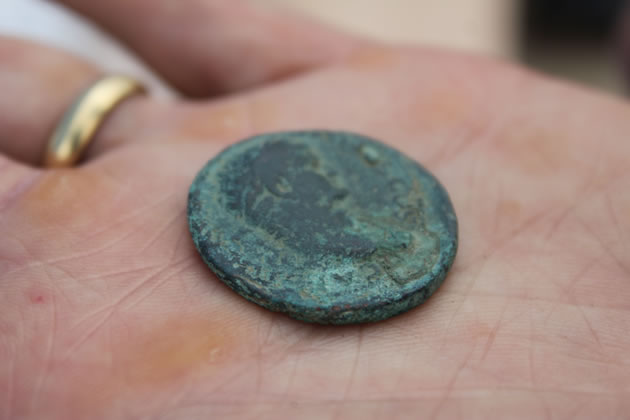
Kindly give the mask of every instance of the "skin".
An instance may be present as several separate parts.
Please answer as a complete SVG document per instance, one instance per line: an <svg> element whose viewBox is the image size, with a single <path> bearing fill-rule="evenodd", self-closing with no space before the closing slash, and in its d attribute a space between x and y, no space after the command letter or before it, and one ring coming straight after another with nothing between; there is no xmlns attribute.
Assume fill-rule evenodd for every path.
<svg viewBox="0 0 630 420"><path fill-rule="evenodd" d="M206 419L482 419L486 418L621 419L630 414L630 188L630 108L625 102L534 75L503 62L422 48L386 47L340 34L291 17L259 12L233 1L112 0L104 3L67 0L66 4L96 21L134 50L186 96L167 104L148 97L128 100L114 112L98 135L82 167L48 171L36 167L51 129L75 96L99 75L90 65L59 51L13 39L0 38L0 286L0 419ZM442 181L452 198L460 223L460 251L444 286L421 308L382 323L349 327L326 327L304 324L264 310L240 298L209 273L192 245L185 218L187 189L199 167L230 143L255 133L300 128L344 129L375 136L421 162Z"/></svg>

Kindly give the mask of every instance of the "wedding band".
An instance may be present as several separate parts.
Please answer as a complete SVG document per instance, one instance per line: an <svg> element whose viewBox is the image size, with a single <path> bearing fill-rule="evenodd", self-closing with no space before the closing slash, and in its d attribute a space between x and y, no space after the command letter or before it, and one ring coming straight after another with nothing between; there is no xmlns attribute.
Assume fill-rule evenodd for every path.
<svg viewBox="0 0 630 420"><path fill-rule="evenodd" d="M124 100L134 95L147 92L140 82L125 76L108 76L99 80L87 89L73 104L66 113L57 127L49 141L45 155L43 165L50 168L70 167L76 164L81 158L97 132L109 114Z"/></svg>

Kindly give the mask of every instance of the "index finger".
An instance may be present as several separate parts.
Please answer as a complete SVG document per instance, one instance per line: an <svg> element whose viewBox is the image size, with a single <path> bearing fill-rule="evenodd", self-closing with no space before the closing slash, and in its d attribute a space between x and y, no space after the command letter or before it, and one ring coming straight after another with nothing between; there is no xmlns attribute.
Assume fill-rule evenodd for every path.
<svg viewBox="0 0 630 420"><path fill-rule="evenodd" d="M346 56L358 44L357 40L306 20L280 13L255 8L237 0L200 0L181 2L166 0L113 0L105 2L74 0L57 0L63 4L86 16L112 33L133 49L178 89L189 96L204 97L239 90L282 78L318 67Z"/></svg>

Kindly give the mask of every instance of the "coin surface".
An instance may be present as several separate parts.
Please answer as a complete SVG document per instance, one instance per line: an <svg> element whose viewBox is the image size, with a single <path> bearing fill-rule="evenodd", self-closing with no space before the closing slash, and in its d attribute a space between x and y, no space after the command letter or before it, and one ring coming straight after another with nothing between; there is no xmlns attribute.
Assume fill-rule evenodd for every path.
<svg viewBox="0 0 630 420"><path fill-rule="evenodd" d="M193 240L204 261L217 276L238 294L270 310L285 313L296 319L325 324L347 324L380 321L409 310L425 301L442 283L455 258L457 247L457 221L452 204L444 188L427 170L401 153L377 141L357 134L326 131L275 132L257 136L233 145L208 162L197 175L189 191L188 220Z"/></svg>

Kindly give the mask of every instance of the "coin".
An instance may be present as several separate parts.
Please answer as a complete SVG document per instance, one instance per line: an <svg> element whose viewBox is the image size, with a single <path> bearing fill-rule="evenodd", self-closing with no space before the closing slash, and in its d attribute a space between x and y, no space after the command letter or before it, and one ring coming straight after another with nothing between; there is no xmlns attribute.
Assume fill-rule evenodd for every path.
<svg viewBox="0 0 630 420"><path fill-rule="evenodd" d="M455 258L458 240L456 215L447 193L434 176L412 159L378 141L353 133L322 131L300 131L264 134L247 139L230 147L208 162L197 175L189 191L188 218L192 238L204 261L215 274L239 295L270 310L285 313L296 319L323 324L347 324L380 321L414 308L428 299L443 281Z"/></svg>

